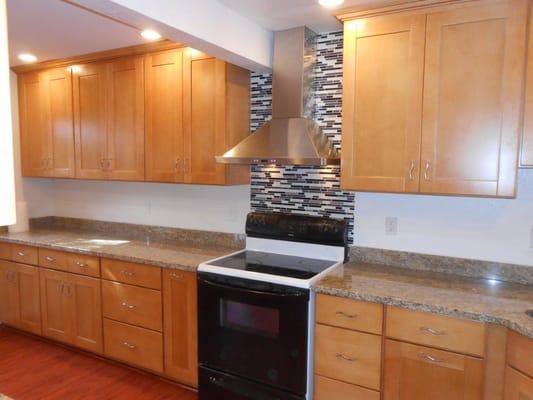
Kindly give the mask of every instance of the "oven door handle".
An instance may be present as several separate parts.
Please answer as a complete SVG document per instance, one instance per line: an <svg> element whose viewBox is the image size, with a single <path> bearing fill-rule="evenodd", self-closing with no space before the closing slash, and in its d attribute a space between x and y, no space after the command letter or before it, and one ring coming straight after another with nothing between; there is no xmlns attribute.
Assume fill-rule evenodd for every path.
<svg viewBox="0 0 533 400"><path fill-rule="evenodd" d="M264 291L251 289L243 288L237 286L221 284L199 278L200 282L208 285L217 288L235 291L252 294L265 295L277 297L301 297L307 294L303 292L283 293L279 293L268 291Z"/></svg>

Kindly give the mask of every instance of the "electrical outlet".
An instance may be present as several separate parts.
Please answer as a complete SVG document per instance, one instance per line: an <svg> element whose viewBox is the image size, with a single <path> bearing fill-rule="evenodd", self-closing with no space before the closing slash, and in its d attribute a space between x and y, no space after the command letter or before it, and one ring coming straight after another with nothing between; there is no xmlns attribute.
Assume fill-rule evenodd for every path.
<svg viewBox="0 0 533 400"><path fill-rule="evenodd" d="M385 233L388 235L396 235L398 231L398 218L396 217L386 217L385 220Z"/></svg>

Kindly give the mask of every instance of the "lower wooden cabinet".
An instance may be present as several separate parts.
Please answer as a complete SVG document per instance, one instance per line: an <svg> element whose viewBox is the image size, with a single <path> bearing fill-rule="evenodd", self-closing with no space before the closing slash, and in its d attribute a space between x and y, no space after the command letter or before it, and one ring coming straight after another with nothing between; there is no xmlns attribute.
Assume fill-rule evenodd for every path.
<svg viewBox="0 0 533 400"><path fill-rule="evenodd" d="M36 334L41 334L41 318L39 296L39 273L38 268L26 265L0 260L0 320L8 325Z"/></svg>
<svg viewBox="0 0 533 400"><path fill-rule="evenodd" d="M505 392L504 396L504 400L533 400L533 378L530 377L510 367L507 367L506 372Z"/></svg>
<svg viewBox="0 0 533 400"><path fill-rule="evenodd" d="M185 384L197 387L198 383L197 336L197 285L196 274L192 272L163 270L163 307L164 311L165 373L172 378Z"/></svg>
<svg viewBox="0 0 533 400"><path fill-rule="evenodd" d="M316 400L326 400L330 399L339 400L380 400L380 393L372 390L321 376L315 374L315 382L314 395Z"/></svg>
<svg viewBox="0 0 533 400"><path fill-rule="evenodd" d="M99 279L45 269L41 269L40 275L41 295L42 323L44 336L97 353L103 353L101 298L101 285Z"/></svg>
<svg viewBox="0 0 533 400"><path fill-rule="evenodd" d="M448 400L452 399L473 400L483 400L483 386L484 364L482 359L410 344L387 339L385 343L385 363L383 396L384 400Z"/></svg>

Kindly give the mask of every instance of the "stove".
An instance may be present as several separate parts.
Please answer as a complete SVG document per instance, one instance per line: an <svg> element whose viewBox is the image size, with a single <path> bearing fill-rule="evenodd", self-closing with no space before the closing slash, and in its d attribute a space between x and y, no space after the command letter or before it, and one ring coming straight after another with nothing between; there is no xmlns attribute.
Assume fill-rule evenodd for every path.
<svg viewBox="0 0 533 400"><path fill-rule="evenodd" d="M311 400L313 391L313 351L315 295L310 289L312 284L344 261L347 253L347 229L345 221L327 218L290 215L275 213L249 213L246 224L246 249L201 264L198 269L199 343L199 400Z"/></svg>

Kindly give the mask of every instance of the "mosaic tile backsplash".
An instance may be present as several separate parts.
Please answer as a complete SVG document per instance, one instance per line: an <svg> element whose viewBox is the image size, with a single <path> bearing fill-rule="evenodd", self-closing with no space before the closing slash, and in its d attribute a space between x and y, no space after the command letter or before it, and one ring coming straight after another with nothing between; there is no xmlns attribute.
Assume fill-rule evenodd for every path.
<svg viewBox="0 0 533 400"><path fill-rule="evenodd" d="M353 241L354 217L354 193L340 191L340 168L331 166L323 167L301 166L262 166L256 165L252 167L251 186L251 208L255 211L283 212L319 216L323 216L347 219L349 226L349 237ZM315 93L313 117L336 146L340 149L341 141L342 61L343 39L342 31L317 35L317 58L313 88ZM259 74L253 73L251 79L251 131L253 132L271 118L272 90L272 78L270 74Z"/></svg>

